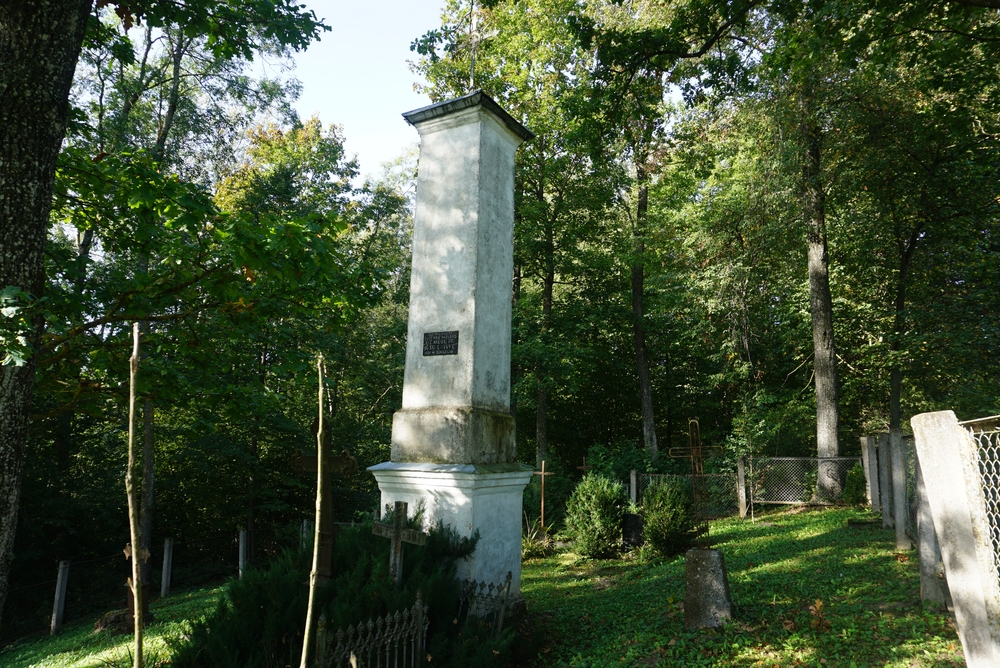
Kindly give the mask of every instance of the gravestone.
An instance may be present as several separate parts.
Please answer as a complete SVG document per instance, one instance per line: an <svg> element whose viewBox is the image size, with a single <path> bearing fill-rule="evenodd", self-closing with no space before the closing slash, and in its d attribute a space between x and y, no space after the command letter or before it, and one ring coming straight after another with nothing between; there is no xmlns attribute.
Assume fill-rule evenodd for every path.
<svg viewBox="0 0 1000 668"><path fill-rule="evenodd" d="M382 505L405 501L415 508L422 503L427 527L441 521L466 537L478 531L481 537L474 555L460 564L459 578L501 583L509 570L513 575L511 594L519 596L522 493L533 470L516 462L514 420L510 410L511 295L513 272L514 156L518 145L534 136L482 91L402 114L421 136L415 208L407 343L402 406L393 418L390 461L369 468L379 484Z"/></svg>

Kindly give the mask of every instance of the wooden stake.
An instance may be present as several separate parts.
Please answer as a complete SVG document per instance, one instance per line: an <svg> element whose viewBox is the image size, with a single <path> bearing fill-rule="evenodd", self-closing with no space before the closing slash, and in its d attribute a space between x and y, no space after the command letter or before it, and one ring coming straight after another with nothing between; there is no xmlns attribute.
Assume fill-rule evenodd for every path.
<svg viewBox="0 0 1000 668"><path fill-rule="evenodd" d="M136 466L135 445L136 419L135 413L136 403L136 383L139 366L140 335L138 322L133 322L133 349L130 361L129 398L128 460L125 481L127 495L131 545L130 556L132 563L132 576L130 580L134 604L134 633L133 664L134 668L143 668L143 635L141 566L142 552L140 539L138 494L135 484L135 470Z"/></svg>
<svg viewBox="0 0 1000 668"><path fill-rule="evenodd" d="M323 484L325 473L325 459L323 450L324 434L324 371L323 358L320 354L317 359L317 367L319 383L318 396L319 412L317 434L317 461L316 514L314 526L314 538L312 568L310 574L307 613L301 656L300 668L309 668L315 628L316 598L319 576L321 541L321 528L322 512L325 501L323 491Z"/></svg>

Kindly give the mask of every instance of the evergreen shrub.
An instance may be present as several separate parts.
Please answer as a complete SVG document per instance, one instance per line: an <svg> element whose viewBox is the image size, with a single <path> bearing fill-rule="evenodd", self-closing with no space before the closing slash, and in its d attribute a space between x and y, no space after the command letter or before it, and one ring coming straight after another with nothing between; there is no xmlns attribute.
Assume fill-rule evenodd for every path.
<svg viewBox="0 0 1000 668"><path fill-rule="evenodd" d="M430 531L426 546L404 546L403 579L397 590L389 573L389 540L372 534L372 523L340 528L335 539L331 581L319 591L320 610L327 618L327 629L337 630L413 606L419 589L427 606L429 624L426 653L433 657L433 666L500 666L508 658L513 634L506 630L496 639L474 619L463 625L456 624L460 586L455 577L458 562L473 553L478 536L472 540L460 539L452 529L440 526ZM243 578L229 581L215 612L194 624L189 636L172 649L172 665L176 668L265 668L298 664L291 661L300 651L306 611L311 553L304 551L287 552L265 569L245 569Z"/></svg>
<svg viewBox="0 0 1000 668"><path fill-rule="evenodd" d="M599 474L591 474L584 477L575 489L567 503L565 524L567 532L575 542L575 550L583 556L598 558L612 556L620 550L622 535L621 529L626 499L625 489L623 485Z"/></svg>
<svg viewBox="0 0 1000 668"><path fill-rule="evenodd" d="M867 503L866 478L861 464L857 463L848 471L842 497L843 502L848 505L861 505Z"/></svg>
<svg viewBox="0 0 1000 668"><path fill-rule="evenodd" d="M682 553L692 546L696 535L692 500L688 489L678 483L666 482L657 482L650 486L642 496L642 513L644 524L644 536L647 543L661 555L669 557Z"/></svg>

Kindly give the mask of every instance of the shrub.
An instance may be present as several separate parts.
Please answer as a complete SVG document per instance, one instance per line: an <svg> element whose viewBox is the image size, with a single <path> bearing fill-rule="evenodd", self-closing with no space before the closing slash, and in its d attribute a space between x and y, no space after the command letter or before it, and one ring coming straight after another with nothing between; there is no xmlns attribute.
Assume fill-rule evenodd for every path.
<svg viewBox="0 0 1000 668"><path fill-rule="evenodd" d="M419 589L429 608L427 650L437 666L497 665L508 655L512 634L505 631L497 640L482 632L474 619L464 626L452 623L457 618L460 584L455 578L457 562L474 552L476 540L461 540L453 530L439 526L430 531L426 546L406 545L402 583L397 590L389 573L389 540L373 535L371 523L340 529L335 539L332 580L318 592L320 607L331 629L343 628L412 606ZM287 552L266 569L246 569L243 579L230 581L215 612L194 624L189 636L173 649L172 665L178 668L263 668L292 665L292 655L301 648L311 557L307 552Z"/></svg>
<svg viewBox="0 0 1000 668"><path fill-rule="evenodd" d="M842 499L847 505L859 505L867 503L866 479L861 463L856 463L848 472L843 492Z"/></svg>
<svg viewBox="0 0 1000 668"><path fill-rule="evenodd" d="M592 474L584 477L572 494L567 504L565 524L567 531L576 542L576 549L581 555L589 557L603 557L615 555L621 548L621 528L626 496L623 485L599 474Z"/></svg>
<svg viewBox="0 0 1000 668"><path fill-rule="evenodd" d="M645 540L661 555L669 557L684 552L692 545L696 534L692 500L689 491L677 483L659 482L648 487L642 498L642 510Z"/></svg>

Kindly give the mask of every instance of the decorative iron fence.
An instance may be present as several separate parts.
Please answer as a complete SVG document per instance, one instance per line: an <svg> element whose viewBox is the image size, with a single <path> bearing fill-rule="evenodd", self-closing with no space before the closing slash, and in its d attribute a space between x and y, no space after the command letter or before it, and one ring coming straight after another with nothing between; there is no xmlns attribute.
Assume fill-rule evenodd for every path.
<svg viewBox="0 0 1000 668"><path fill-rule="evenodd" d="M458 617L459 623L465 623L469 617L475 617L492 629L494 637L498 635L502 630L507 608L510 588L513 573L508 572L505 581L502 585L463 579L459 602L459 610Z"/></svg>
<svg viewBox="0 0 1000 668"><path fill-rule="evenodd" d="M706 504L704 510L705 517L700 519L716 519L739 514L739 504L737 496L737 477L735 473L724 473L720 474L706 474L702 476L704 480ZM681 485L688 493L692 493L692 474L647 474L643 473L637 475L637 486L636 503L641 504L642 497L648 488L654 484L663 483Z"/></svg>
<svg viewBox="0 0 1000 668"><path fill-rule="evenodd" d="M344 629L340 629L332 634L328 632L322 622L317 634L317 665L321 668L414 668L422 662L428 626L427 609L419 593L413 607Z"/></svg>
<svg viewBox="0 0 1000 668"><path fill-rule="evenodd" d="M839 480L842 487L849 470L861 461L861 457L749 457L746 469L747 484L749 489L749 499L752 504L783 504L790 505L807 504L830 505L835 502L822 498L817 492L817 482L820 470L823 467L825 474Z"/></svg>

